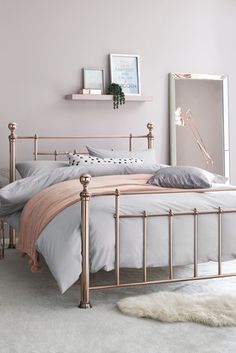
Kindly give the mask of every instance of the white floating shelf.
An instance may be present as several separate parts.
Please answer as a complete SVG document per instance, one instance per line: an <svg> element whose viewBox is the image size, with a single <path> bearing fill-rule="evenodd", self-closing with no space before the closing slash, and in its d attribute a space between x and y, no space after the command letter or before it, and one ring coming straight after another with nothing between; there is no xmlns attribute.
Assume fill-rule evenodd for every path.
<svg viewBox="0 0 236 353"><path fill-rule="evenodd" d="M113 97L112 95L108 95L90 94L71 94L65 96L65 99L75 101L91 101L89 100L98 101L112 101ZM126 101L148 102L150 102L154 99L150 96L134 95L126 95L125 98Z"/></svg>

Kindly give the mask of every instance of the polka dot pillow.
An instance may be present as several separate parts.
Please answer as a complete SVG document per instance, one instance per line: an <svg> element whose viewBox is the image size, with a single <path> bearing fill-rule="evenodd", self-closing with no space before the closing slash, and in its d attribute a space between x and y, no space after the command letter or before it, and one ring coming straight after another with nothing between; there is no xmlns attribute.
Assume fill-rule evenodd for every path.
<svg viewBox="0 0 236 353"><path fill-rule="evenodd" d="M69 160L69 165L72 166L85 165L98 164L96 165L103 164L143 164L144 161L142 159L134 158L100 158L87 155L67 153L67 156Z"/></svg>

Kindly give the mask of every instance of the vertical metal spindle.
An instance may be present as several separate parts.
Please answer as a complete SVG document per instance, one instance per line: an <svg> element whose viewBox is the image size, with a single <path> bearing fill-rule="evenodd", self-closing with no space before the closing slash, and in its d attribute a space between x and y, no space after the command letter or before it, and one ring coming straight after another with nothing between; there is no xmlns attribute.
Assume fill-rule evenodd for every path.
<svg viewBox="0 0 236 353"><path fill-rule="evenodd" d="M5 234L4 223L3 221L2 235L3 236L2 243L3 248L2 255L4 259L5 256Z"/></svg>
<svg viewBox="0 0 236 353"><path fill-rule="evenodd" d="M10 132L9 139L9 181L10 183L16 180L16 167L15 169L16 161L16 142L17 136L15 132L16 128L17 127L15 122L13 122L8 124L8 127L11 133Z"/></svg>
<svg viewBox="0 0 236 353"><path fill-rule="evenodd" d="M38 134L35 134L34 137L34 160L37 160L38 150Z"/></svg>
<svg viewBox="0 0 236 353"><path fill-rule="evenodd" d="M81 202L81 225L82 247L82 272L80 278L81 284L81 299L79 307L85 309L91 307L90 300L90 278L89 255L89 205L91 196L88 190L88 186L91 179L91 176L88 174L84 174L80 176L80 181L83 187L81 194L80 192Z"/></svg>
<svg viewBox="0 0 236 353"><path fill-rule="evenodd" d="M121 284L120 283L120 223L120 217L119 219L120 211L120 203L119 201L120 193L118 189L116 189L115 192L115 280L117 285Z"/></svg>
<svg viewBox="0 0 236 353"><path fill-rule="evenodd" d="M147 126L148 132L147 136L148 144L148 149L152 149L154 146L154 134L153 136L154 124L152 123L148 123Z"/></svg>
<svg viewBox="0 0 236 353"><path fill-rule="evenodd" d="M198 277L198 212L196 208L194 208L194 277Z"/></svg>
<svg viewBox="0 0 236 353"><path fill-rule="evenodd" d="M168 217L169 219L169 239L168 243L169 257L169 279L172 279L173 277L173 216L174 214L172 210L170 208Z"/></svg>
<svg viewBox="0 0 236 353"><path fill-rule="evenodd" d="M17 136L15 132L16 128L17 127L15 122L13 122L8 124L8 127L10 131L9 140L9 181L10 183L15 181L16 179L16 142ZM13 249L11 248L15 248L16 240L16 234L15 229L13 229L10 225L9 230L9 243L8 248Z"/></svg>
<svg viewBox="0 0 236 353"><path fill-rule="evenodd" d="M146 282L147 280L147 220L148 215L146 211L144 211L143 224L143 282Z"/></svg>
<svg viewBox="0 0 236 353"><path fill-rule="evenodd" d="M223 210L220 206L218 209L218 275L221 275L222 273L222 258L221 260L222 252L222 214Z"/></svg>
<svg viewBox="0 0 236 353"><path fill-rule="evenodd" d="M129 151L132 151L132 139L133 137L131 133L130 132L129 139Z"/></svg>

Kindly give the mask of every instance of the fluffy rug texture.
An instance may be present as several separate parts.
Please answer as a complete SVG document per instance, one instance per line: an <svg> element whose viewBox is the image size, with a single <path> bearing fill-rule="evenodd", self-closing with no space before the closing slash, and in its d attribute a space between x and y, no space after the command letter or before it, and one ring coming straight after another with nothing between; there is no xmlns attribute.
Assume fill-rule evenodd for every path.
<svg viewBox="0 0 236 353"><path fill-rule="evenodd" d="M158 293L154 293L147 295L126 298L118 302L118 308L124 313L133 316L150 318L165 322L183 322L190 321L215 327L230 326L236 326L236 296L226 295L227 296L217 295L198 295L167 292L165 291Z"/></svg>

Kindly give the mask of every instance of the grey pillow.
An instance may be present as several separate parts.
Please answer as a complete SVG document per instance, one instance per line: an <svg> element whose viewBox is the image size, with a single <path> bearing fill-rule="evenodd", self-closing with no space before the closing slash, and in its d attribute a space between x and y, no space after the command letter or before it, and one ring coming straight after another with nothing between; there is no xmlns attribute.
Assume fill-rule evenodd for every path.
<svg viewBox="0 0 236 353"><path fill-rule="evenodd" d="M91 148L93 147L86 146L89 153L89 155L101 158L133 158L142 159L145 163L149 163L153 164L156 163L155 151L154 149L150 149L139 151L117 151L101 149Z"/></svg>
<svg viewBox="0 0 236 353"><path fill-rule="evenodd" d="M172 167L162 168L155 173L148 181L149 184L156 185L163 187L176 188L191 189L195 189L208 188L212 187L212 183L220 183L224 184L228 180L225 177L211 173L205 170L196 167L188 166L170 166Z"/></svg>
<svg viewBox="0 0 236 353"><path fill-rule="evenodd" d="M5 186L9 183L9 170L6 168L1 168L0 171L0 188L4 187Z"/></svg>
<svg viewBox="0 0 236 353"><path fill-rule="evenodd" d="M38 160L36 161L30 161L20 162L16 164L16 168L20 175L20 176L24 178L32 175L42 171L49 171L57 168L69 166L69 163L66 161L62 161L42 160Z"/></svg>

